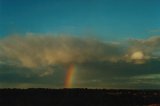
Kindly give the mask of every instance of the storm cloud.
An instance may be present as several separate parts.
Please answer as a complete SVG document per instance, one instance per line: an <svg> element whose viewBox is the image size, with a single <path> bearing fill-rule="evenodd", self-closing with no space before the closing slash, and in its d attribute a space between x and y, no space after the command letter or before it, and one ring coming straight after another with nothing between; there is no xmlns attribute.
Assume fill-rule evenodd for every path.
<svg viewBox="0 0 160 106"><path fill-rule="evenodd" d="M76 82L75 87L92 87L117 88L115 87L124 88L155 88L160 88L160 84L153 82L159 80L159 76L160 52L160 37L153 37L146 39L130 39L126 41L116 42L111 42L103 40L93 38L68 36L38 35L18 35L16 36L12 36L1 38L0 43L0 80L1 84L0 87L12 87L8 85L10 84L14 87L63 87L64 80L65 74L67 69L70 64L75 64L77 68L77 78ZM99 82L98 86L96 85L97 81Z"/></svg>

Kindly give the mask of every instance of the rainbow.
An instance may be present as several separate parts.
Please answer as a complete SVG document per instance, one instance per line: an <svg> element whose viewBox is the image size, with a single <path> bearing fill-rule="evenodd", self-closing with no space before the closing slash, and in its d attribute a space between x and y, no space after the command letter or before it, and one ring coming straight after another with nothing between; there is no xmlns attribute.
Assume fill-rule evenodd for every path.
<svg viewBox="0 0 160 106"><path fill-rule="evenodd" d="M75 69L75 65L73 64L71 64L68 69L67 72L66 76L65 81L64 87L67 88L71 88L74 80Z"/></svg>

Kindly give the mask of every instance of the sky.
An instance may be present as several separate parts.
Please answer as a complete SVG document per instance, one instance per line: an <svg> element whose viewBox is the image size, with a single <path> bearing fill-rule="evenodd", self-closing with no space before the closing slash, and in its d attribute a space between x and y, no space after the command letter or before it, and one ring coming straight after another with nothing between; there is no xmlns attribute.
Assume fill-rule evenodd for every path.
<svg viewBox="0 0 160 106"><path fill-rule="evenodd" d="M45 88L104 88L109 88L117 89L121 88L128 89L160 89L159 81L160 81L160 36L160 1L158 0L0 0L0 88L29 88L33 87L36 88L40 87Z"/></svg>

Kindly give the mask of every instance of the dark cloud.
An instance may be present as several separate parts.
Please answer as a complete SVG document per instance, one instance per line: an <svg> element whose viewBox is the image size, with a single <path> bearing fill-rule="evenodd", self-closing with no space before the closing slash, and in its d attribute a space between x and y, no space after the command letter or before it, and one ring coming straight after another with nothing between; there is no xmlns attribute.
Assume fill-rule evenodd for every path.
<svg viewBox="0 0 160 106"><path fill-rule="evenodd" d="M151 88L153 87L157 87L160 88L160 84L156 82L158 82L159 81L157 77L159 77L160 72L159 71L160 65L159 67L160 61L154 60L150 60L143 64L137 64L129 63L124 61L120 61L116 63L109 62L97 63L86 63L81 65L79 70L81 70L83 75L83 80L86 79L86 80L90 79L92 81L92 80L96 80L101 81L97 83L103 84L103 87L109 87L120 88L118 87L125 88L144 88L146 87L142 85L144 84L147 86L152 85ZM95 88L97 82L89 82L91 83L95 83ZM101 85L100 87L102 87ZM140 86L141 85L143 86Z"/></svg>
<svg viewBox="0 0 160 106"><path fill-rule="evenodd" d="M60 87L60 86L63 87L64 83L65 74L65 70L61 68L57 67L51 67L53 71L54 70L55 70L54 73L44 76L42 76L40 75L45 73L43 71L47 69L33 69L24 67L20 67L8 65L0 65L0 87L18 87L26 88L27 87ZM57 84L58 86L56 86Z"/></svg>

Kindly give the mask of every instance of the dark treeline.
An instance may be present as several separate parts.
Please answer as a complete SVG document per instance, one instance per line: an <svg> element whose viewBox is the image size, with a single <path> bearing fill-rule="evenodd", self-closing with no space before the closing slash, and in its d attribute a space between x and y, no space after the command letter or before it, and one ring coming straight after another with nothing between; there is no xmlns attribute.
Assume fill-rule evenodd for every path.
<svg viewBox="0 0 160 106"><path fill-rule="evenodd" d="M40 89L42 88L36 89L33 88L29 89L0 89L0 106L42 106L40 105L47 106L78 106L76 105L85 106L140 106L154 104L160 104L160 90L116 90L110 89L112 90L100 89Z"/></svg>

